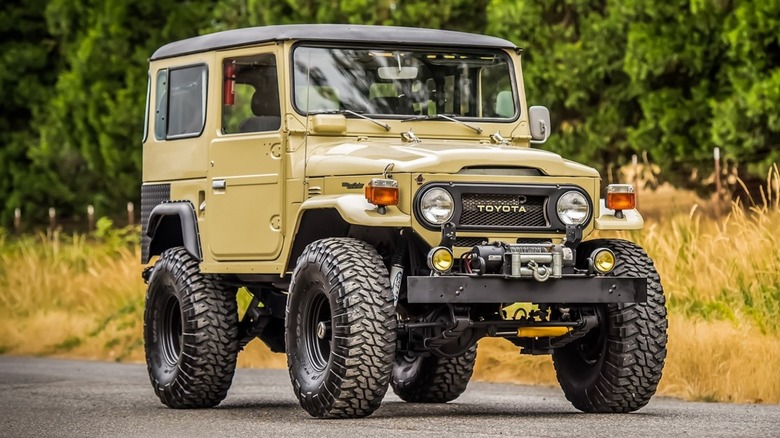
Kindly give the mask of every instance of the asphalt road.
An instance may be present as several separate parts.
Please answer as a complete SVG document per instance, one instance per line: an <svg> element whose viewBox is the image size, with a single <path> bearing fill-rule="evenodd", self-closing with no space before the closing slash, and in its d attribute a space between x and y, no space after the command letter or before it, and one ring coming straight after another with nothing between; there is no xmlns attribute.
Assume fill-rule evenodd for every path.
<svg viewBox="0 0 780 438"><path fill-rule="evenodd" d="M637 413L621 415L582 414L572 408L558 389L502 384L472 383L466 393L455 402L443 405L408 404L389 393L381 407L372 417L356 420L320 420L309 417L298 405L293 395L286 370L239 369L228 397L218 408L207 410L170 410L161 405L153 393L144 366L112 363L0 356L0 436L101 436L143 437L256 436L362 436L476 436L605 436L622 437L645 436L780 436L780 406L692 403L658 397Z"/></svg>

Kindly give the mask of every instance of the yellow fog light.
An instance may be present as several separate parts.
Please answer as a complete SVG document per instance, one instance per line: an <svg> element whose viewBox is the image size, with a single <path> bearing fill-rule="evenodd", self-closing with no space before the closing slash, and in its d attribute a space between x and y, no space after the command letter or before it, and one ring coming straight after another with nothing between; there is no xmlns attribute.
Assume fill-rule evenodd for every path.
<svg viewBox="0 0 780 438"><path fill-rule="evenodd" d="M610 272L615 268L616 258L614 254L611 250L605 248L601 248L594 251L591 256L591 260L593 261L593 266L598 273L606 274Z"/></svg>
<svg viewBox="0 0 780 438"><path fill-rule="evenodd" d="M429 267L433 270L440 272L445 272L450 270L453 264L454 259L452 251L445 247L435 247L429 252L427 260Z"/></svg>

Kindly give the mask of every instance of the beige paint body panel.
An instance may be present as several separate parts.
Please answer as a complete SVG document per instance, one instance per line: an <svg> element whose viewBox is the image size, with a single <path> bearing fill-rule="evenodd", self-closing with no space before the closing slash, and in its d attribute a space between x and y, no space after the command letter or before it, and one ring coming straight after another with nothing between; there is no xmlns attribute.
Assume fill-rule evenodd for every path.
<svg viewBox="0 0 780 438"><path fill-rule="evenodd" d="M201 178L195 179L171 181L171 199L181 201L187 201L191 203L197 212L199 203L202 201L202 198L205 193L205 179ZM202 214L198 214L199 225L202 218Z"/></svg>
<svg viewBox="0 0 780 438"><path fill-rule="evenodd" d="M310 147L311 152L306 171L309 176L344 175L367 173L381 173L388 164L393 163L393 172L431 172L455 174L464 167L483 166L515 166L537 168L549 176L583 176L599 178L599 174L595 169L565 160L555 153L526 147L489 145L473 141L453 140L430 140L424 139L419 143L401 143L400 138L393 141L357 142L339 142L321 146L315 149Z"/></svg>
<svg viewBox="0 0 780 438"><path fill-rule="evenodd" d="M334 209L338 211L343 219L348 223L358 225L378 227L408 227L412 224L410 215L404 213L394 206L389 206L384 214L379 213L376 206L367 202L363 195L358 195L346 194L344 195L333 195L319 196L308 200L304 202L300 210L301 215L305 211L309 210L324 209Z"/></svg>
<svg viewBox="0 0 780 438"><path fill-rule="evenodd" d="M277 133L233 136L215 139L211 144L209 157L212 164L208 173L209 189L206 196L206 212L208 219L209 235L208 250L215 260L275 259L281 248L282 232L283 182L281 148L281 136ZM224 189L213 188L214 183L224 182Z"/></svg>
<svg viewBox="0 0 780 438"><path fill-rule="evenodd" d="M205 178L208 165L207 151L211 132L216 129L215 112L213 108L214 101L211 96L207 96L205 127L202 135L198 137L191 137L172 140L157 140L154 135L156 126L155 108L156 96L156 83L152 83L152 96L150 103L148 137L143 146L142 169L142 178L144 182L159 182L184 179ZM213 52L196 54L175 59L151 62L149 72L151 77L155 82L158 71L164 68L190 66L205 64L208 68L209 76L209 95L212 94L214 76L213 65L215 56Z"/></svg>
<svg viewBox="0 0 780 438"><path fill-rule="evenodd" d="M623 218L619 218L615 216L615 211L607 208L603 199L600 202L600 214L595 221L595 229L600 230L638 230L643 228L644 224L643 216L635 209L623 211Z"/></svg>

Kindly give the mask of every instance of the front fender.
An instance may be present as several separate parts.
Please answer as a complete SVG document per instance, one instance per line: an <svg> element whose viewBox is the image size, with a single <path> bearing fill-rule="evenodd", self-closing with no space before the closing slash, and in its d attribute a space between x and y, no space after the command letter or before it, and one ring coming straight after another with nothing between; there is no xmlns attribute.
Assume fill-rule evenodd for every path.
<svg viewBox="0 0 780 438"><path fill-rule="evenodd" d="M595 221L595 230L637 230L642 229L644 225L644 221L642 216L636 209L628 210L623 210L623 218L619 218L615 216L615 211L607 208L603 199L600 202L600 214Z"/></svg>
<svg viewBox="0 0 780 438"><path fill-rule="evenodd" d="M385 214L378 213L375 205L369 203L363 195L347 194L345 195L326 195L313 197L303 202L298 214L298 224L305 212L309 210L322 209L333 209L337 211L344 221L350 224L374 227L411 227L411 216L402 212L395 206L387 206Z"/></svg>

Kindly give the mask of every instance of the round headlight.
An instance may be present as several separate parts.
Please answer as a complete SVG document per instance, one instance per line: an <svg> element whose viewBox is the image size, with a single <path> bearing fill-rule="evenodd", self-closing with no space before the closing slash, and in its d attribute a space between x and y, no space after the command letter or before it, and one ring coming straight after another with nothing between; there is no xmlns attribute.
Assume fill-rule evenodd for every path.
<svg viewBox="0 0 780 438"><path fill-rule="evenodd" d="M575 191L568 191L561 196L557 203L557 212L558 216L563 223L567 225L580 225L586 221L590 212L590 208L587 199L582 193Z"/></svg>
<svg viewBox="0 0 780 438"><path fill-rule="evenodd" d="M440 188L432 188L425 193L421 198L420 203L420 210L424 219L429 223L435 225L439 225L445 223L452 217L454 209L454 204L453 199L449 192Z"/></svg>

